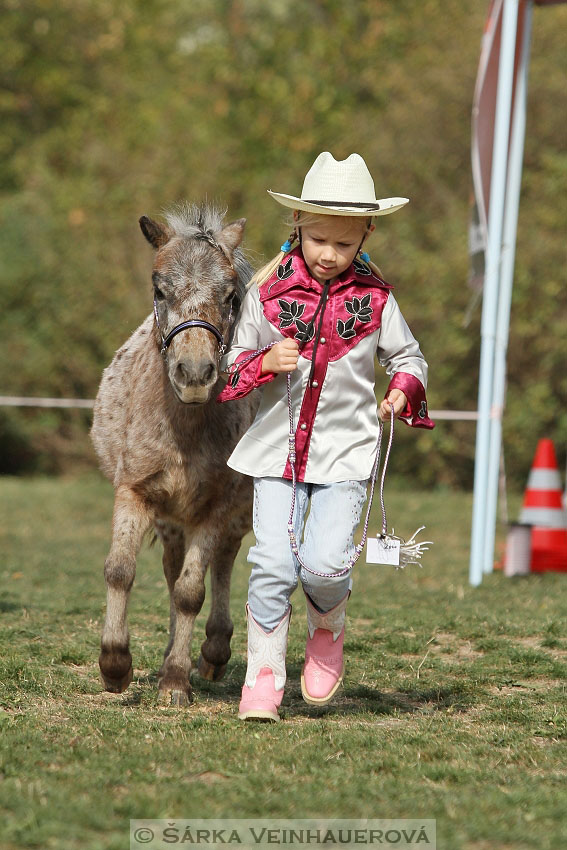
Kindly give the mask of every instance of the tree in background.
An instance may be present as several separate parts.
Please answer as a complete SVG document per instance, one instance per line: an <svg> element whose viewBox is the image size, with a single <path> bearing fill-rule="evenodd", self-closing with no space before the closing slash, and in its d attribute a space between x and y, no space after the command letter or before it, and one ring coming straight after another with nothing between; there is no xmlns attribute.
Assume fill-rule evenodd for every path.
<svg viewBox="0 0 567 850"><path fill-rule="evenodd" d="M228 206L230 217L248 217L246 244L254 264L272 256L288 228L264 190L288 188L294 175L303 175L318 152L329 148L338 159L359 150L375 174L378 194L408 196L412 201L402 215L381 220L370 245L431 365L430 405L435 408L475 408L477 395L480 307L467 328L462 325L469 301L467 239L470 187L470 109L486 6L472 0L396 0L360 0L351 4L319 0L124 0L119 5L106 0L4 0L0 105L0 286L2 291L0 393L8 394L94 397L101 372L114 351L150 310L150 252L143 244L136 220L181 200L214 199ZM527 133L509 353L509 388L504 433L508 472L523 484L538 435L554 437L560 449L567 424L565 241L566 200L563 110L566 58L561 33L567 23L566 7L535 15ZM84 454L89 416L78 412L44 412L0 409L1 469L54 469ZM409 435L398 427L394 466L405 473L419 471L421 483L472 484L475 427L469 423L443 424L431 434Z"/></svg>

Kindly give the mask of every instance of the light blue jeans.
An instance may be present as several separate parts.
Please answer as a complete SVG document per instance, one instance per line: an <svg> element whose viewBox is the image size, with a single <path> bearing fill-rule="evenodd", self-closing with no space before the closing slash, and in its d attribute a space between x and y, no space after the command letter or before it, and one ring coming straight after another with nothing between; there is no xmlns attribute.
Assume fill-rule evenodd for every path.
<svg viewBox="0 0 567 850"><path fill-rule="evenodd" d="M254 619L267 632L273 630L288 610L290 598L300 579L304 590L321 611L329 611L342 600L352 585L350 572L340 577L332 577L346 566L354 550L354 533L359 523L362 509L366 498L366 481L346 481L324 485L297 483L294 526L301 559L309 568L327 574L323 577L314 575L302 568L291 550L287 528L292 496L292 483L284 478L254 478L254 501L253 522L256 544L249 549L248 560L252 567L249 583L248 603ZM305 517L310 503L309 516Z"/></svg>

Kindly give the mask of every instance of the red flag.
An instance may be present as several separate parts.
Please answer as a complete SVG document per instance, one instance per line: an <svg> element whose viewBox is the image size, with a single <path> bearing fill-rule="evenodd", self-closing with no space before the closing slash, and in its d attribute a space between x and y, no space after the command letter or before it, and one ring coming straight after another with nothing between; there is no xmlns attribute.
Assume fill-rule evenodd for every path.
<svg viewBox="0 0 567 850"><path fill-rule="evenodd" d="M500 36L503 0L491 0L487 19L481 43L481 52L473 100L471 153L474 196L469 227L469 250L471 261L470 265L469 284L478 291L482 290L485 268L485 254L487 239L492 154L500 46Z"/></svg>

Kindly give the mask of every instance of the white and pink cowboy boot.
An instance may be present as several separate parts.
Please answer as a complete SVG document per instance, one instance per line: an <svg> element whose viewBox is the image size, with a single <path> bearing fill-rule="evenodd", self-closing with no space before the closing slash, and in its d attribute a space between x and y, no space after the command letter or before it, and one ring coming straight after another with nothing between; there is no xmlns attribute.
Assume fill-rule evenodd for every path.
<svg viewBox="0 0 567 850"><path fill-rule="evenodd" d="M323 705L330 701L342 682L344 671L343 648L345 615L349 592L334 608L325 613L318 612L306 594L308 633L305 654L305 663L301 677L301 686L303 698L308 704Z"/></svg>
<svg viewBox="0 0 567 850"><path fill-rule="evenodd" d="M239 708L239 719L254 719L280 721L278 709L282 701L286 676L285 662L287 645L288 630L291 613L291 607L279 623L270 633L266 633L254 619L247 604L246 608L248 623L248 665Z"/></svg>

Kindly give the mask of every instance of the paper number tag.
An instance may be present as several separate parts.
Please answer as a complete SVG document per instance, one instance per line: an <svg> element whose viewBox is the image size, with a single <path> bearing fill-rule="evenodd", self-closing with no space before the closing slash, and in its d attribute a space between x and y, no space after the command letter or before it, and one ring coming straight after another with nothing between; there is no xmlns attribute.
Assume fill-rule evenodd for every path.
<svg viewBox="0 0 567 850"><path fill-rule="evenodd" d="M367 541L367 549L366 562L370 564L383 564L399 566L400 562L400 541L387 536L385 537L369 537Z"/></svg>

